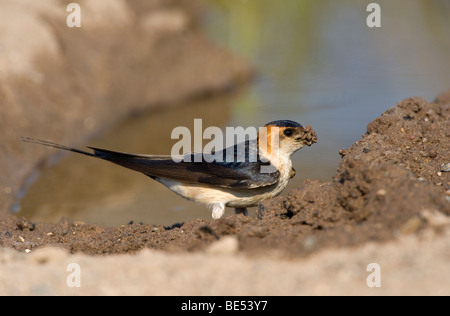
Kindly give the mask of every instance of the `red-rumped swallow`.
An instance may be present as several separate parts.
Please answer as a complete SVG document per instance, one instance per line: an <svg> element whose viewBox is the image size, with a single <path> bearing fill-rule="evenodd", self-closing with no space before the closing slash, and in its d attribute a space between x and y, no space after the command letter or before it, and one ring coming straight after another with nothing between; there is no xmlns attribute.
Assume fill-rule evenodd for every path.
<svg viewBox="0 0 450 316"><path fill-rule="evenodd" d="M247 207L257 206L263 201L278 195L284 190L290 180L295 174L295 170L292 165L291 155L306 145L310 146L317 141L316 133L309 125L305 127L293 121L285 120L269 122L259 133L256 141L246 141L242 148L245 148L245 159L238 159L239 144L224 150L218 155L224 157L223 161L216 161L208 162L203 159L199 163L197 159L193 159L195 154L188 154L190 159L184 159L179 162L174 161L173 156L144 155L125 153L89 147L93 152L89 152L45 141L22 137L23 141L52 147L106 160L113 163L142 173L161 183L172 191L189 200L205 204L212 210L212 218L217 219L222 217L225 211L225 207L234 207L236 214L248 214ZM256 160L248 159L255 150L259 153ZM274 137L278 137L274 147ZM230 151L234 157L230 160ZM260 132L264 130L264 138Z"/></svg>

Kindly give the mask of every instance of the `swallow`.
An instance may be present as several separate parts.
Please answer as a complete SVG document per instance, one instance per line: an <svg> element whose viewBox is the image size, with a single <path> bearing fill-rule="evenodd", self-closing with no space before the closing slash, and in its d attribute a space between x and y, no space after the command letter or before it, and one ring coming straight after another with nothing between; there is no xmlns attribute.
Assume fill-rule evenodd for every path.
<svg viewBox="0 0 450 316"><path fill-rule="evenodd" d="M213 152L216 156L225 158L212 161L193 159L196 153L188 154L190 158L176 161L169 155L144 155L113 151L92 147L88 147L91 151L86 151L42 140L22 137L22 141L42 145L102 159L121 166L142 173L159 182L175 193L189 200L207 205L211 210L213 219L218 219L222 217L226 207L236 208L234 213L248 215L248 207L257 206L263 201L279 195L286 187L290 179L296 175L292 164L291 155L306 145L310 146L317 141L316 133L309 125L305 127L296 122L288 120L279 120L268 123L259 132L256 141L247 140L244 144L238 144L224 149L220 152ZM244 159L238 159L242 152L240 148L244 148ZM250 159L255 152L257 159ZM278 139L274 146L273 138Z"/></svg>

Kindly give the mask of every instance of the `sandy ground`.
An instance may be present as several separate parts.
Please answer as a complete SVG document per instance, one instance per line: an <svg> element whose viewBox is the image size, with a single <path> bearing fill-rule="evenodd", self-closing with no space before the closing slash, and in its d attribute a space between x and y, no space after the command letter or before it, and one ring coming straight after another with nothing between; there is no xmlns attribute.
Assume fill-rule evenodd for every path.
<svg viewBox="0 0 450 316"><path fill-rule="evenodd" d="M150 108L160 108L172 102L228 90L251 75L244 62L208 42L195 23L202 9L190 1L137 1L128 3L117 0L105 11L87 4L87 13L97 17L75 36L59 25L64 16L56 3L49 1L49 7L20 10L21 3L0 2L0 16L26 15L22 20L35 26L36 34L28 34L29 28L15 28L17 33L31 38L41 36L41 41L27 41L35 55L22 54L16 37L3 32L6 54L1 55L0 63L9 65L0 75L0 252L0 294L27 295L145 294L150 295L253 295L353 294L360 295L428 294L449 295L450 183L448 168L450 153L450 93L444 93L431 102L418 97L405 99L368 124L367 133L350 148L341 150L342 159L332 181L307 180L288 195L264 202L258 210L260 217L229 216L219 220L194 220L168 227L132 223L118 227L85 224L66 219L57 224L35 223L9 213L15 195L36 166L46 161L46 150L38 148L32 153L18 141L21 135L41 135L74 145L105 129L124 116ZM372 263L379 265L381 288L372 288L367 285L367 266ZM115 25L106 24L108 13L119 19ZM7 62L15 52L22 62L16 64ZM81 287L69 287L78 277ZM156 84L153 91L141 82Z"/></svg>
<svg viewBox="0 0 450 316"><path fill-rule="evenodd" d="M250 258L239 253L235 237L216 242L204 252L191 254L183 253L171 254L146 249L134 255L115 255L96 257L81 254L71 255L60 248L45 248L29 254L18 253L10 249L0 249L0 294L17 295L286 295L449 295L450 276L447 269L450 256L450 232L448 219L446 219L446 228L437 235L431 231L425 231L418 235L407 235L381 245L370 242L360 247L335 249L319 252L305 259L280 260L269 252L256 258ZM375 280L374 270L367 268L372 263L378 264L380 273ZM72 263L78 264L79 270L72 269ZM368 287L378 281L379 287ZM69 287L77 282L81 287ZM74 271L79 271L79 275L74 275Z"/></svg>

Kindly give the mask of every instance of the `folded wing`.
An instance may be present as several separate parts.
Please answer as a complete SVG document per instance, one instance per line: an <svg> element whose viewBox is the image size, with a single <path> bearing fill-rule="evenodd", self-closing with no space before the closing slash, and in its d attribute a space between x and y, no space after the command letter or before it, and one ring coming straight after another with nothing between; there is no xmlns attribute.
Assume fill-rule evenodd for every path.
<svg viewBox="0 0 450 316"><path fill-rule="evenodd" d="M245 142L244 158L241 163L237 158L242 149L241 144L233 146L231 151L231 162L229 162L229 152L225 149L218 154L223 157L223 162L218 161L208 162L202 158L199 163L193 158L199 154L192 154L188 161L175 162L171 156L140 155L113 151L91 147L94 153L46 141L26 137L22 137L24 142L34 143L77 153L106 160L116 164L142 173L153 178L164 178L187 182L195 184L205 184L213 186L236 189L254 189L271 186L278 183L281 173L268 162L262 162L258 158L256 162L248 158L257 148L256 143Z"/></svg>
<svg viewBox="0 0 450 316"><path fill-rule="evenodd" d="M270 166L270 163L258 161L254 162L245 161L241 162L207 162L203 160L200 162L194 162L194 154L190 162L186 161L176 162L169 156L162 156L140 155L116 152L102 149L89 147L94 150L95 156L119 165L142 173L153 178L164 178L187 182L195 184L205 184L222 187L236 189L254 189L274 185L278 183L280 175L279 171L273 168L273 172L268 173L264 172L263 166Z"/></svg>

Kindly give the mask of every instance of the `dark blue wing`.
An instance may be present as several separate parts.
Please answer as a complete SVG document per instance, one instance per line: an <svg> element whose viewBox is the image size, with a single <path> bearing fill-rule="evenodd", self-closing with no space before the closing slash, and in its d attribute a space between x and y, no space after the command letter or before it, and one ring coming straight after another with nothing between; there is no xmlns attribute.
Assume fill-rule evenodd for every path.
<svg viewBox="0 0 450 316"><path fill-rule="evenodd" d="M255 141L249 141L234 146L216 153L210 153L218 159L211 161L211 156L195 154L186 155L184 161L176 162L169 156L162 156L140 155L118 152L90 147L93 151L93 153L61 145L46 141L23 137L24 142L35 143L106 160L121 166L143 173L153 178L164 178L187 182L195 184L203 184L228 188L241 189L252 189L270 186L277 184L280 177L280 172L268 162L261 161L258 155L258 149Z"/></svg>
<svg viewBox="0 0 450 316"><path fill-rule="evenodd" d="M245 143L236 145L226 150L211 154L218 158L210 163L211 157L205 159L204 155L194 154L186 155L184 160L180 162L173 161L170 156L162 157L128 154L93 148L95 156L136 171L141 172L153 178L165 178L197 184L207 184L213 186L217 186L238 189L254 189L274 185L279 182L280 173L276 168L270 165L270 162L261 161L257 154L257 147L255 143L246 141Z"/></svg>

